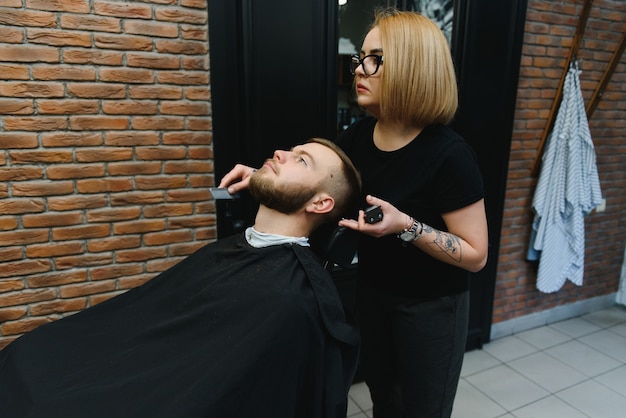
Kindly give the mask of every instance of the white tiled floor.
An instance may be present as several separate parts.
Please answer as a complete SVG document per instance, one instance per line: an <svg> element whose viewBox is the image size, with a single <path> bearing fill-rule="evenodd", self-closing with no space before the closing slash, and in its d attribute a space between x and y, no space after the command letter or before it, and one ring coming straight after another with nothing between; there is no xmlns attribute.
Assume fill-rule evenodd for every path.
<svg viewBox="0 0 626 418"><path fill-rule="evenodd" d="M452 418L626 418L626 309L617 306L575 318L534 329L492 341L479 350L474 350L466 353ZM365 383L356 383L351 387L348 412L349 418L372 418L372 404Z"/></svg>

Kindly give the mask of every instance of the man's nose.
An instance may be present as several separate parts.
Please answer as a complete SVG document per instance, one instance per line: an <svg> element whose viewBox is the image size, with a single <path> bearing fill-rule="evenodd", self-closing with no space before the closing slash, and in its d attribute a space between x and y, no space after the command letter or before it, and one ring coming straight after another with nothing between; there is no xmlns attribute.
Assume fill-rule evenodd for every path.
<svg viewBox="0 0 626 418"><path fill-rule="evenodd" d="M287 161L288 157L288 151L282 150L275 150L273 157L275 161L276 161L279 163L283 163Z"/></svg>

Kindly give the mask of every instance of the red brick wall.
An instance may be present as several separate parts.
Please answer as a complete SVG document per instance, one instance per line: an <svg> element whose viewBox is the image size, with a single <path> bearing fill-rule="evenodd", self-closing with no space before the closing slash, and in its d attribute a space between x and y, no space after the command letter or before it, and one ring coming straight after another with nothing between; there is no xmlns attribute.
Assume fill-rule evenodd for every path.
<svg viewBox="0 0 626 418"><path fill-rule="evenodd" d="M208 50L208 17L206 0L103 1L95 0L0 0L0 348L21 334L37 326L95 304L142 283L216 237L214 205L207 187L213 184L212 142Z"/></svg>
<svg viewBox="0 0 626 418"><path fill-rule="evenodd" d="M531 175L537 150L574 36L584 0L553 1L549 0L529 0L520 75L506 198L497 278L493 321L498 322L580 300L608 294L618 290L620 273L626 241L626 110L626 55L623 55L595 111L589 121L595 148L602 191L607 203L605 212L592 214L586 218L586 249L584 283L580 288L568 282L558 293L544 294L536 291L536 264L525 261L532 219L531 206L537 179ZM588 103L626 28L626 3L622 0L594 0L578 56L582 73L580 77L584 100Z"/></svg>

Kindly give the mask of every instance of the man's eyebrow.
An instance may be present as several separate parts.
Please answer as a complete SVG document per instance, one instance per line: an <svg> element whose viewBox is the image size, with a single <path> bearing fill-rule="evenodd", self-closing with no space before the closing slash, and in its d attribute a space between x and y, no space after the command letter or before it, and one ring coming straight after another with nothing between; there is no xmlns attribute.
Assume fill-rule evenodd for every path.
<svg viewBox="0 0 626 418"><path fill-rule="evenodd" d="M298 146L296 147L291 148L291 151L297 154L306 156L309 160L309 162L313 168L315 165L315 159L312 154L311 154L305 150Z"/></svg>

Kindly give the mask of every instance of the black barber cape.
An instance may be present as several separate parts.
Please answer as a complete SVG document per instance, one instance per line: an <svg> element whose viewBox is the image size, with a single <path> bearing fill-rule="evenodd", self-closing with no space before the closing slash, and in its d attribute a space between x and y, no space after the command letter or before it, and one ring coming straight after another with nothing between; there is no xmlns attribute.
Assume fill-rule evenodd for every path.
<svg viewBox="0 0 626 418"><path fill-rule="evenodd" d="M221 418L244 417L345 417L348 391L356 368L358 336L355 328L346 321L339 297L330 277L308 247L281 245L258 249L251 247L240 234L208 245L145 284L82 312L43 326L20 337L0 352L0 417L5 418L32 417L110 417L210 417Z"/></svg>

